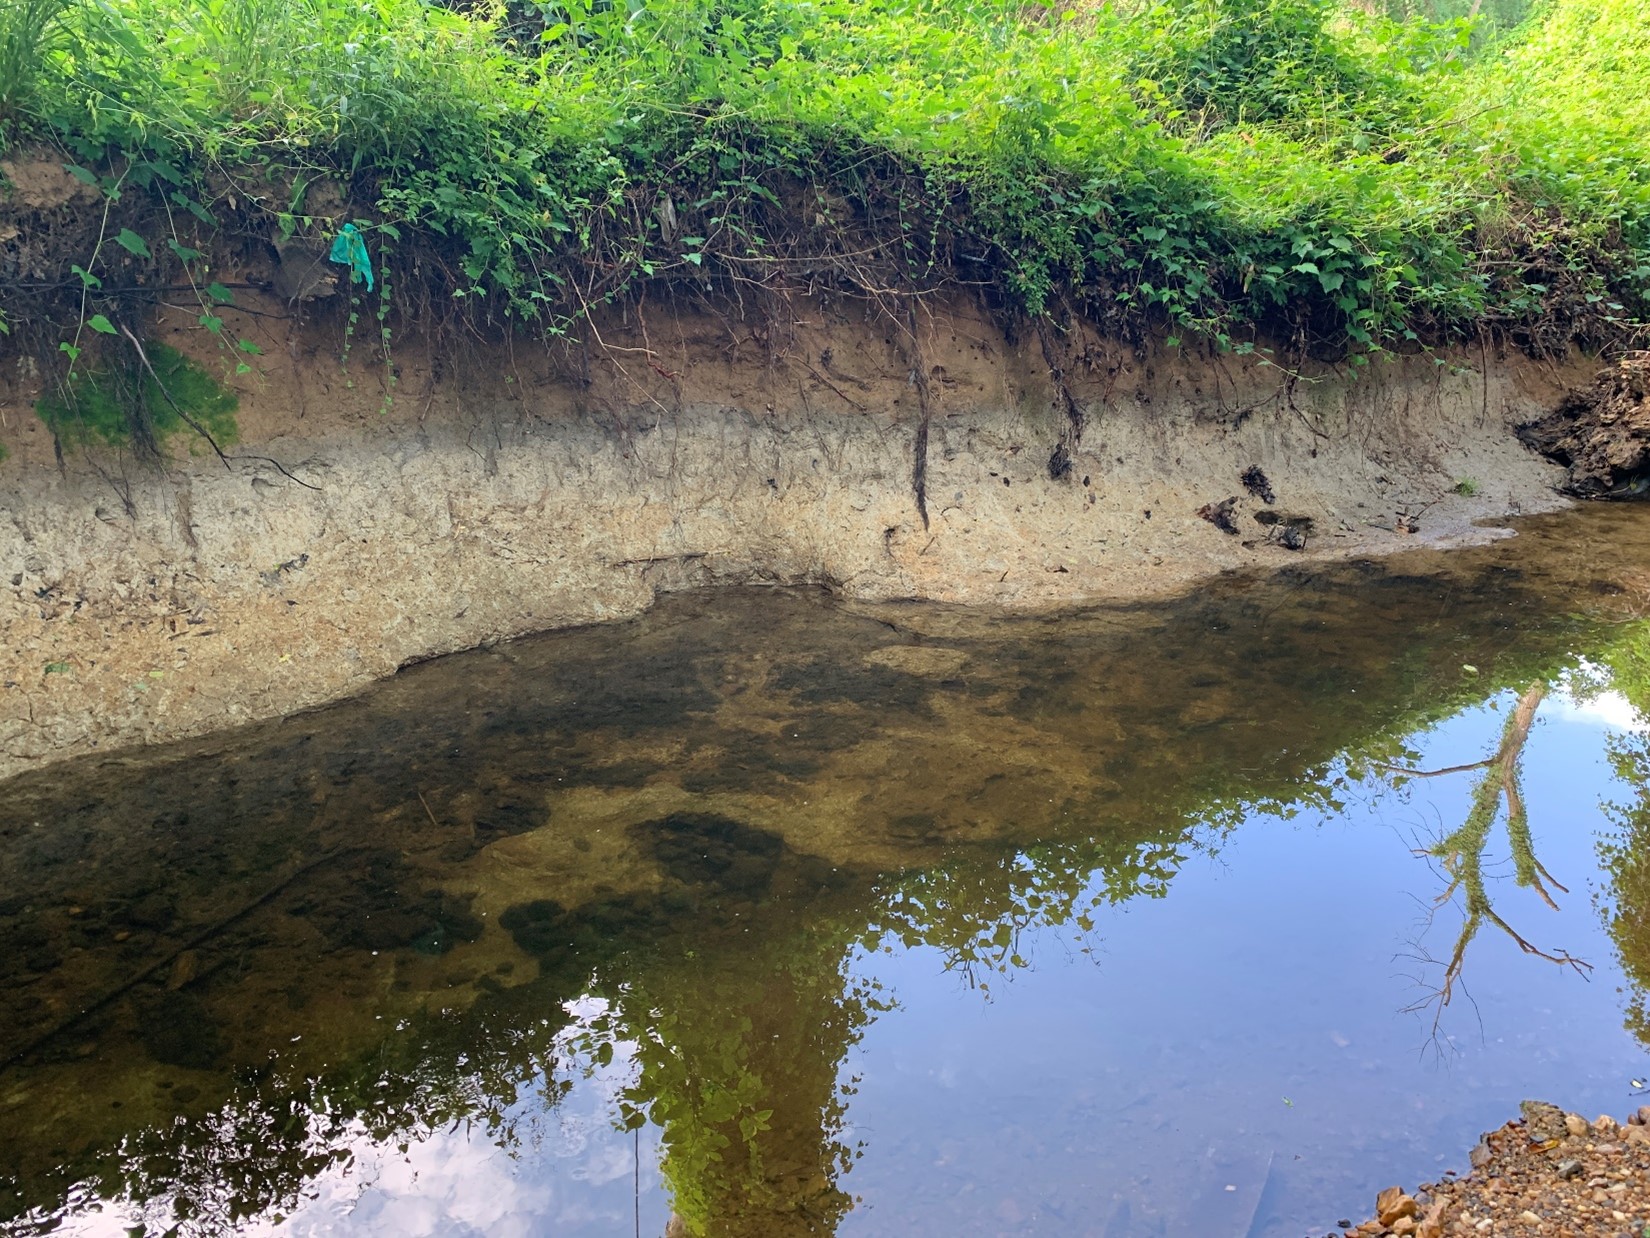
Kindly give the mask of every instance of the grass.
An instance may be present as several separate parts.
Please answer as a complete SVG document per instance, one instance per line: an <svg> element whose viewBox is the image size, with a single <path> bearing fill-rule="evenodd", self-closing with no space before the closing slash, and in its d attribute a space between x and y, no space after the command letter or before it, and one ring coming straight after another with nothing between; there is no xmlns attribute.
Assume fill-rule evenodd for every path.
<svg viewBox="0 0 1650 1238"><path fill-rule="evenodd" d="M1447 5L1376 14L1328 0L1184 0L1056 7L991 0L592 0L451 9L417 0L23 0L0 13L0 124L13 142L50 142L118 203L111 219L145 242L141 280L207 284L212 251L227 232L332 234L344 219L357 220L387 278L375 311L493 316L554 334L651 281L756 293L824 285L863 294L974 285L1006 313L1085 313L1122 331L1194 332L1242 352L1263 338L1339 353L1417 346L1492 329L1535 351L1617 342L1650 312L1650 129L1650 0L1551 0L1528 16L1511 0L1473 26ZM0 281L0 311L11 321L134 317L131 252L86 238L78 252L60 254L58 296Z"/></svg>

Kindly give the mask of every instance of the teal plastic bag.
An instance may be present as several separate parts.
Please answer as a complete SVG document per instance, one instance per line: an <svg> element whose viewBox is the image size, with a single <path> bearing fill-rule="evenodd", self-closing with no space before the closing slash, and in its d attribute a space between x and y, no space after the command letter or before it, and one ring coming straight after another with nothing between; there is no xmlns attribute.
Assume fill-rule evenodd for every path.
<svg viewBox="0 0 1650 1238"><path fill-rule="evenodd" d="M333 243L329 255L332 262L348 265L351 269L352 282L364 281L369 292L374 288L374 273L364 238L354 223L345 223Z"/></svg>

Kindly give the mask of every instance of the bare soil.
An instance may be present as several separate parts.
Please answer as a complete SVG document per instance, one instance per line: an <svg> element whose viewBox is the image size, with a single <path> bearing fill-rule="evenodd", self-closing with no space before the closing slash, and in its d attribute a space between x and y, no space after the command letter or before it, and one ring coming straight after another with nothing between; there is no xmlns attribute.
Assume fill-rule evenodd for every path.
<svg viewBox="0 0 1650 1238"><path fill-rule="evenodd" d="M1585 359L1560 367L1513 355L1389 358L1362 372L1326 362L1293 372L1267 359L1118 341L1077 322L1060 334L1016 336L981 304L962 296L923 298L906 318L839 296L641 305L598 316L584 339L548 345L505 336L397 334L386 353L348 324L345 291L308 273L287 281L268 260L218 272L237 300L221 309L225 336L256 342L256 357L222 349L198 327L198 306L161 304L151 337L194 356L240 397L240 440L221 461L202 442L175 440L159 465L114 448L64 450L33 410L43 379L33 356L0 357L0 676L0 778L92 750L185 738L334 701L414 661L542 630L633 615L664 591L714 584L819 584L852 599L914 599L1028 610L1165 596L1224 571L1506 536L1504 517L1560 506L1561 471L1521 446L1512 434L1592 377Z"/></svg>

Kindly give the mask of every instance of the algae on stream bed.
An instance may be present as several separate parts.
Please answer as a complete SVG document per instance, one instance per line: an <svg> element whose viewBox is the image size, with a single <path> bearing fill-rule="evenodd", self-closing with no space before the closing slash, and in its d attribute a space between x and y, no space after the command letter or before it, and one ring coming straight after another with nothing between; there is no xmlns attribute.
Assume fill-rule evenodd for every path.
<svg viewBox="0 0 1650 1238"><path fill-rule="evenodd" d="M659 1234L670 1211L707 1234L1299 1234L1357 1206L1383 1180L1416 1180L1529 1093L1614 1109L1645 1048L1620 1028L1619 984L1639 1036L1650 960L1639 942L1644 660L1650 656L1650 523L1636 510L1602 508L1527 521L1519 538L1461 552L1219 581L1181 602L1024 619L931 607L840 607L818 592L761 590L671 596L647 616L426 663L335 708L167 749L64 763L0 788L0 1233L247 1232ZM1417 915L1444 887L1414 854L1469 816L1473 777L1404 777L1494 755L1512 699L1534 682L1553 685L1523 749L1523 801L1540 859L1570 889L1557 916L1499 866L1493 831L1474 858L1486 898L1529 939L1563 944L1597 969L1591 985L1482 934L1458 971L1478 1001L1419 1019L1401 1010L1440 988L1452 927Z"/></svg>

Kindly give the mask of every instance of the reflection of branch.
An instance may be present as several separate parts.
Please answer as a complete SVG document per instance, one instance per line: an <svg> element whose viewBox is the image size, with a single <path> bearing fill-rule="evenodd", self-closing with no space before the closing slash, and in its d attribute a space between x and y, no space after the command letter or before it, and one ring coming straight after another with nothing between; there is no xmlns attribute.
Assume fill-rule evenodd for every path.
<svg viewBox="0 0 1650 1238"><path fill-rule="evenodd" d="M1416 778L1431 778L1483 768L1492 764L1496 758L1487 758L1485 760L1428 771L1417 770L1380 760L1370 759L1370 764L1388 771Z"/></svg>
<svg viewBox="0 0 1650 1238"><path fill-rule="evenodd" d="M1415 1012L1434 1005L1433 1038L1438 1039L1443 1011L1450 1003L1463 969L1466 949L1486 920L1508 935L1524 953L1572 970L1586 978L1593 965L1562 950L1550 952L1538 948L1516 930L1492 907L1482 875L1483 854L1504 798L1507 806L1506 826L1518 885L1534 889L1549 907L1559 908L1547 887L1568 892L1535 857L1527 810L1522 795L1520 778L1523 749L1548 685L1538 681L1526 690L1509 716L1496 754L1485 761L1429 773L1407 770L1397 771L1419 777L1483 768L1486 772L1473 791L1471 807L1463 824L1430 848L1416 853L1437 859L1451 878L1449 886L1433 901L1433 915L1460 890L1465 891L1466 915L1438 988L1406 1009Z"/></svg>

